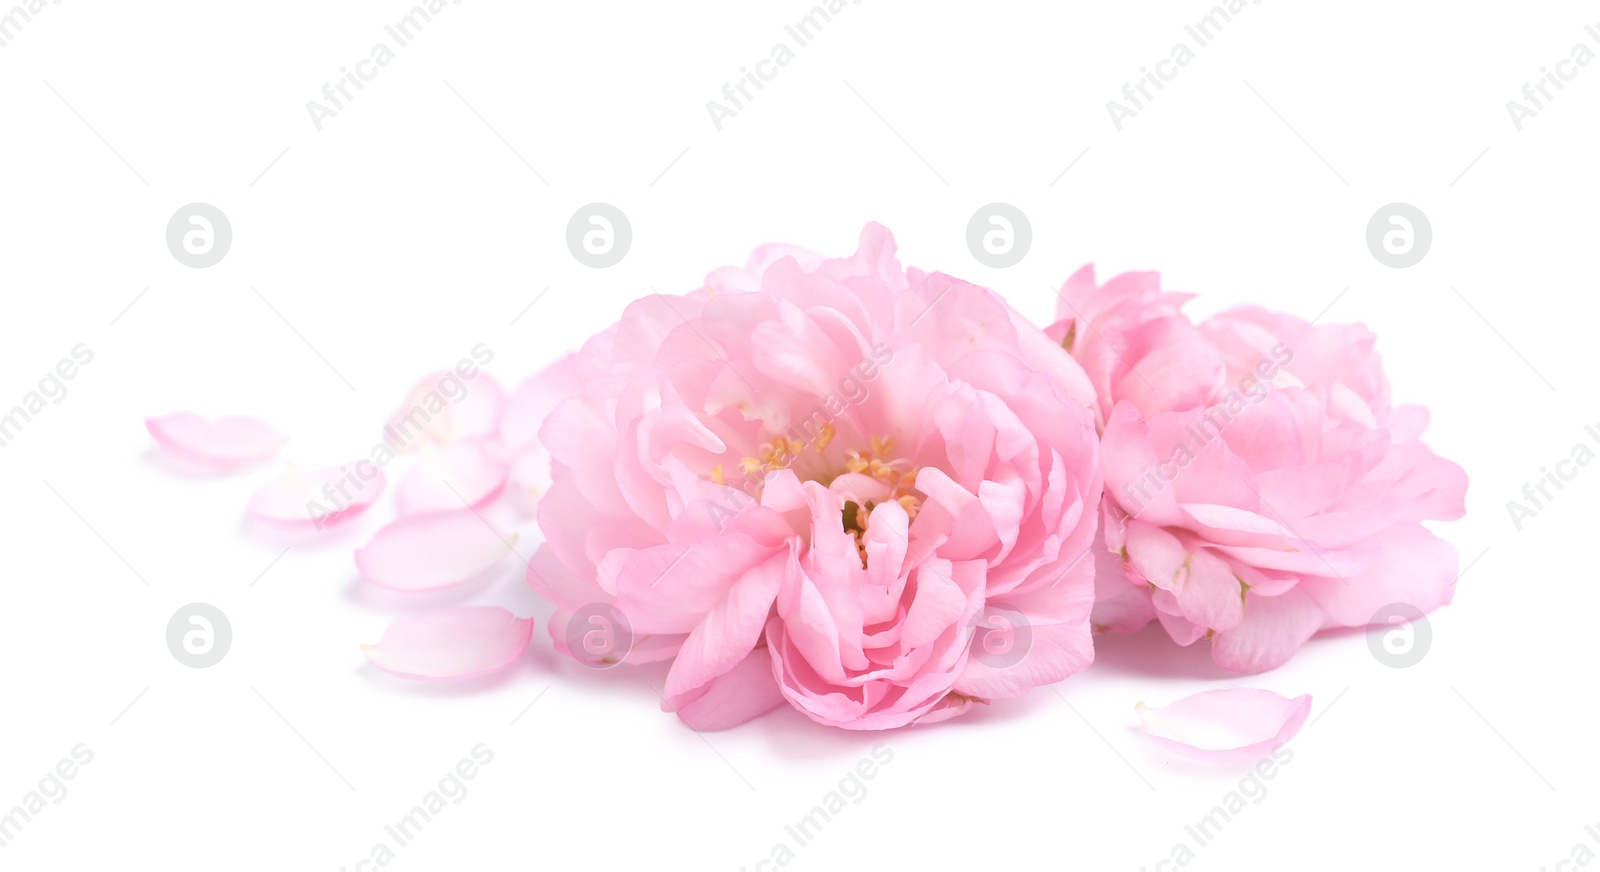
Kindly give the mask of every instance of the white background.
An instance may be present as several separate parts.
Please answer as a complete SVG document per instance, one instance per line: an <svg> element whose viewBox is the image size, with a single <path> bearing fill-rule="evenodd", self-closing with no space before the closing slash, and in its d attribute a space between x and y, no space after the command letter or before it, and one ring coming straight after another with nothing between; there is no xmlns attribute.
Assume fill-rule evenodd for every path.
<svg viewBox="0 0 1600 872"><path fill-rule="evenodd" d="M1205 2L851 4L719 133L704 107L808 10L807 3L534 4L472 0L448 7L319 133L304 107L410 8L404 3L118 3L69 0L43 9L0 52L0 409L18 401L78 342L95 358L1 454L0 812L17 802L78 742L95 758L0 854L3 869L123 868L144 857L162 868L349 869L478 742L495 758L389 868L752 869L880 741L894 754L867 793L797 852L791 868L1154 868L1244 773L1170 757L1138 734L1132 705L1235 684L1315 696L1313 714L1265 798L1234 818L1188 869L1556 869L1600 818L1592 703L1599 471L1585 470L1519 532L1505 505L1600 423L1594 388L1598 62L1517 132L1504 104L1600 25L1594 4L1262 3L1249 6L1119 133L1104 107L1210 8ZM575 345L652 287L679 293L766 240L846 254L867 219L896 231L903 261L992 285L1041 322L1053 314L1053 286L1091 259L1103 272L1158 267L1171 287L1200 293L1196 316L1245 301L1375 328L1398 399L1431 405L1430 444L1469 470L1468 517L1440 528L1473 566L1433 623L1434 647L1417 667L1394 671L1373 660L1362 633L1316 638L1285 668L1243 679L1218 672L1202 649L1176 650L1157 631L1100 641L1095 667L1059 685L937 727L860 735L818 727L786 708L736 730L700 737L658 710L659 669L595 673L555 655L517 562L465 597L539 616L534 645L515 669L461 686L411 684L370 669L359 650L398 612L431 604L379 595L358 579L349 555L384 520L379 509L348 533L288 550L245 529L242 504L271 469L229 478L185 479L157 463L142 418L176 409L257 414L295 435L284 457L309 467L357 458L413 378L488 342L506 384ZM567 218L589 201L612 202L631 216L635 245L616 268L579 266L563 242ZM1032 219L1034 250L1015 268L981 268L963 241L968 217L991 201L1014 203ZM164 647L167 618L195 600L217 604L233 621L233 648L217 667L186 669ZM184 268L165 249L165 224L180 205L214 203L232 220L233 250L211 269ZM1431 217L1434 247L1415 268L1379 265L1363 241L1373 211L1400 200Z"/></svg>

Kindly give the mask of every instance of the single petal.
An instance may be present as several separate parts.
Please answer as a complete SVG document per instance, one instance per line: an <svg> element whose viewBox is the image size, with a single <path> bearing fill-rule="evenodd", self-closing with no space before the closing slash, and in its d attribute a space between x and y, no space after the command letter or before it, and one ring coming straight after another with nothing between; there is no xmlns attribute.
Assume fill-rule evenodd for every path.
<svg viewBox="0 0 1600 872"><path fill-rule="evenodd" d="M509 469L483 440L471 440L434 445L425 445L415 465L402 476L396 490L397 508L402 515L459 509L466 507L481 508L499 496L508 480Z"/></svg>
<svg viewBox="0 0 1600 872"><path fill-rule="evenodd" d="M757 648L729 671L703 686L699 695L677 705L676 712L681 721L695 731L714 731L728 729L744 723L778 706L784 699L774 676L772 659L767 648ZM664 701L662 710L673 710Z"/></svg>
<svg viewBox="0 0 1600 872"><path fill-rule="evenodd" d="M495 566L512 550L507 539L474 511L464 509L458 511L430 512L401 518L380 529L369 544L355 552L354 558L361 575L373 584L389 589L409 592L431 590L450 586L477 578Z"/></svg>
<svg viewBox="0 0 1600 872"><path fill-rule="evenodd" d="M168 455L188 463L219 469L235 469L267 460L275 456L289 438L261 420L243 416L225 416L210 420L190 411L179 411L170 414L146 419L146 427L157 444Z"/></svg>
<svg viewBox="0 0 1600 872"><path fill-rule="evenodd" d="M506 403L500 423L499 436L506 448L514 451L524 448L536 440L538 431L544 420L560 402L581 389L581 361L577 354L569 354L529 377L519 384Z"/></svg>
<svg viewBox="0 0 1600 872"><path fill-rule="evenodd" d="M529 643L534 625L533 618L519 618L504 608L480 606L452 606L404 616L391 623L378 643L362 648L372 665L402 677L422 679L459 679L484 674L506 667L518 659Z"/></svg>
<svg viewBox="0 0 1600 872"><path fill-rule="evenodd" d="M382 494L387 480L383 471L370 461L364 459L347 465L313 470L303 470L290 466L281 477L268 483L253 494L246 509L252 520L282 528L319 530L348 520L364 511Z"/></svg>
<svg viewBox="0 0 1600 872"><path fill-rule="evenodd" d="M1326 622L1324 612L1307 592L1297 586L1277 595L1247 595L1243 620L1230 630L1216 634L1212 640L1212 654L1214 662L1226 669L1238 672L1253 673L1266 671L1282 665Z"/></svg>
<svg viewBox="0 0 1600 872"><path fill-rule="evenodd" d="M424 441L446 442L461 439L488 437L497 433L507 399L505 391L494 378L464 364L456 369L437 372L425 377L413 386L387 423L383 433L388 443L398 451L410 451Z"/></svg>
<svg viewBox="0 0 1600 872"><path fill-rule="evenodd" d="M1458 559L1455 547L1435 535L1419 522L1393 524L1374 539L1379 547L1379 557L1367 572L1345 578L1307 578L1301 585L1327 616L1329 625L1365 626L1379 609L1392 603L1405 603L1426 613L1450 602L1458 573Z"/></svg>
<svg viewBox="0 0 1600 872"><path fill-rule="evenodd" d="M792 551L779 551L735 580L721 599L687 637L668 674L663 692L669 701L676 703L707 683L728 672L747 657L760 638L778 591L794 558Z"/></svg>
<svg viewBox="0 0 1600 872"><path fill-rule="evenodd" d="M1131 633L1143 628L1157 618L1148 589L1129 578L1119 557L1096 544L1094 548L1094 579L1095 601L1092 614L1091 625L1096 632Z"/></svg>
<svg viewBox="0 0 1600 872"><path fill-rule="evenodd" d="M1136 707L1148 736L1167 747L1189 756L1220 759L1249 759L1264 756L1293 737L1305 721L1311 708L1312 698L1309 694L1290 699L1268 690L1252 688L1234 688L1205 691L1184 698L1164 707L1152 708L1141 702Z"/></svg>

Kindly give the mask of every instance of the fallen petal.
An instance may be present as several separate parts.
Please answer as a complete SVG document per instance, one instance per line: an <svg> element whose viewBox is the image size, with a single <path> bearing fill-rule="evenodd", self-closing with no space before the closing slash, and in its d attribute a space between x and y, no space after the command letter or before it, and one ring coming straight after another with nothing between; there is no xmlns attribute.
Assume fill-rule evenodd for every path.
<svg viewBox="0 0 1600 872"><path fill-rule="evenodd" d="M170 414L146 419L146 427L159 447L170 456L186 462L217 469L234 469L265 461L275 456L289 438L261 420L244 416L224 416L211 420L191 411L179 411Z"/></svg>
<svg viewBox="0 0 1600 872"><path fill-rule="evenodd" d="M440 371L425 377L413 386L389 420L384 431L387 442L398 451L410 451L427 441L440 442L490 437L497 432L506 400L506 393L497 381L486 373L477 372L469 379L459 375L457 371Z"/></svg>
<svg viewBox="0 0 1600 872"><path fill-rule="evenodd" d="M481 508L499 496L507 482L508 468L483 441L473 440L424 447L416 464L402 476L396 490L397 509L403 515L460 509L466 507Z"/></svg>
<svg viewBox="0 0 1600 872"><path fill-rule="evenodd" d="M1146 734L1159 743L1188 756L1227 759L1261 757L1292 738L1302 726L1310 710L1312 699L1309 694L1290 699L1270 691L1253 688L1233 688L1200 692L1160 708L1152 708L1141 702L1135 708L1143 721Z"/></svg>
<svg viewBox="0 0 1600 872"><path fill-rule="evenodd" d="M387 480L382 471L369 461L364 460L334 468L303 470L290 466L281 477L260 488L250 499L247 510L251 519L278 527L320 529L345 521L361 513L382 494Z"/></svg>
<svg viewBox="0 0 1600 872"><path fill-rule="evenodd" d="M378 643L362 648L370 662L381 669L403 677L421 679L460 679L488 673L508 666L519 658L529 643L534 625L533 618L519 618L504 608L479 606L452 606L402 617L391 623Z"/></svg>
<svg viewBox="0 0 1600 872"><path fill-rule="evenodd" d="M376 586L398 591L414 592L438 589L469 581L482 575L504 559L511 549L508 539L472 510L464 509L458 511L430 512L403 517L380 529L368 544L355 552L354 558L361 575Z"/></svg>

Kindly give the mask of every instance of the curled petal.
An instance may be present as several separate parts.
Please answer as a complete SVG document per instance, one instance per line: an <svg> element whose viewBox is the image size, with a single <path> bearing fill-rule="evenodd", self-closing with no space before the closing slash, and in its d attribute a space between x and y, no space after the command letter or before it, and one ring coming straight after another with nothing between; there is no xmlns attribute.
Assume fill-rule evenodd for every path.
<svg viewBox="0 0 1600 872"><path fill-rule="evenodd" d="M499 496L506 484L509 472L507 467L483 441L471 440L424 447L417 463L401 478L396 490L396 499L399 512L404 515L459 509L464 507L481 508Z"/></svg>
<svg viewBox="0 0 1600 872"><path fill-rule="evenodd" d="M279 478L262 487L251 497L247 510L248 516L259 522L282 528L319 530L346 521L362 512L382 494L387 480L384 473L369 461L363 460L335 468L302 470L292 466Z"/></svg>
<svg viewBox="0 0 1600 872"><path fill-rule="evenodd" d="M400 518L379 530L370 543L355 552L354 557L361 576L379 587L406 592L433 590L469 581L484 574L502 560L511 549L507 539L474 511L464 509L459 511L429 512Z"/></svg>
<svg viewBox="0 0 1600 872"><path fill-rule="evenodd" d="M1189 756L1219 759L1247 759L1261 757L1292 738L1302 726L1310 710L1312 699L1309 694L1290 699L1270 691L1254 688L1233 688L1200 692L1160 708L1152 708L1141 702L1136 707L1147 735L1162 745Z"/></svg>
<svg viewBox="0 0 1600 872"><path fill-rule="evenodd" d="M210 420L191 411L179 411L170 414L146 419L146 427L159 447L170 456L189 463L217 469L235 469L267 460L275 456L289 438L261 420L243 416L225 416Z"/></svg>
<svg viewBox="0 0 1600 872"><path fill-rule="evenodd" d="M519 618L504 608L479 606L452 606L405 616L391 623L378 643L362 648L368 659L375 666L402 677L421 679L460 679L488 673L508 666L519 658L529 643L534 625L533 618Z"/></svg>

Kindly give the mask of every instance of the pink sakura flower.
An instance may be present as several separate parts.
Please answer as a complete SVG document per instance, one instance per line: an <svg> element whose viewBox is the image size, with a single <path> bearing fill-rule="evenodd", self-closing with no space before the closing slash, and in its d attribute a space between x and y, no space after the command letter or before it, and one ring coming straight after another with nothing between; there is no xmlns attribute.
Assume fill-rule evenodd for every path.
<svg viewBox="0 0 1600 872"><path fill-rule="evenodd" d="M1064 284L1058 322L1049 332L1085 367L1098 392L1105 469L1104 542L1094 620L1097 629L1126 633L1157 619L1180 646L1208 639L1215 662L1233 671L1256 672L1280 666L1319 629L1367 625L1383 606L1402 602L1427 613L1450 600L1457 574L1457 551L1422 525L1424 520L1452 520L1464 514L1465 472L1418 441L1429 417L1420 406L1393 406L1372 333L1360 325L1311 325L1297 318L1246 306L1193 325L1179 310L1185 296L1160 292L1156 273L1129 273L1098 287L1088 266Z"/></svg>
<svg viewBox="0 0 1600 872"><path fill-rule="evenodd" d="M1062 679L1090 664L1094 561L1088 559L1102 486L1089 381L1077 364L991 292L948 276L901 269L888 230L867 225L854 256L835 260L787 247L763 247L745 267L714 271L700 290L681 296L651 295L630 304L619 323L589 341L571 364L581 386L549 415L538 435L549 453L551 486L537 510L545 541L531 562L528 581L559 608L549 627L558 648L591 665L670 660L662 704L698 730L734 726L784 701L818 722L853 729L881 729L948 719L971 706Z"/></svg>

